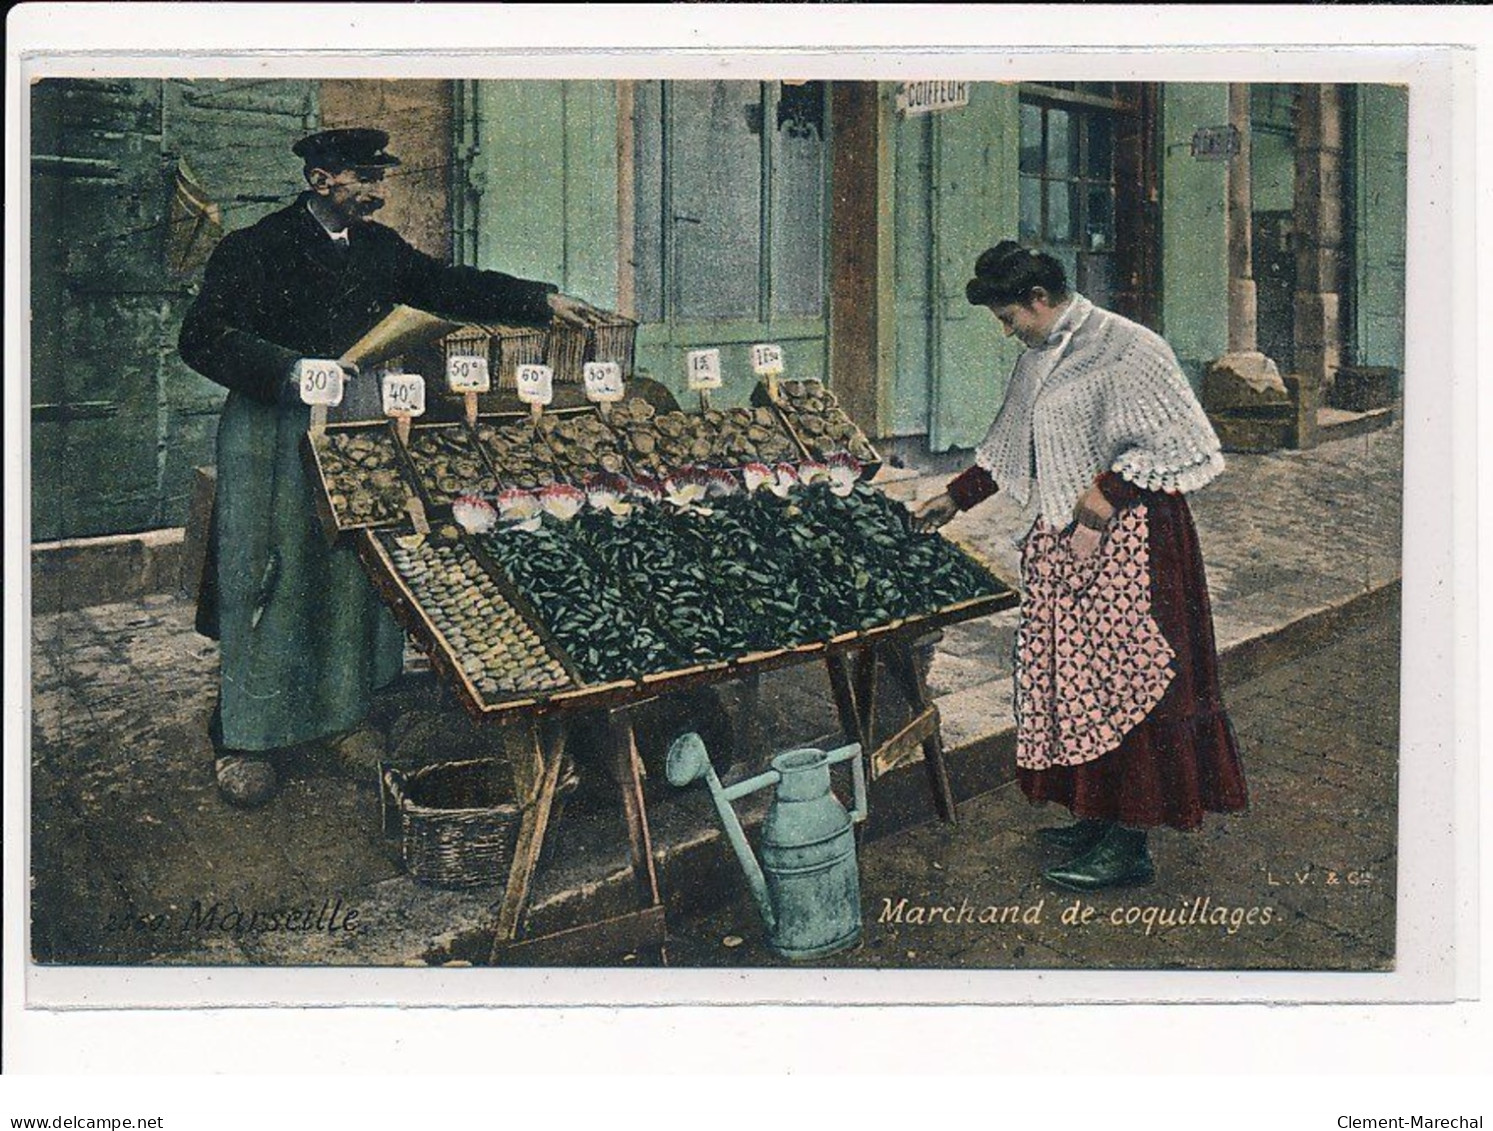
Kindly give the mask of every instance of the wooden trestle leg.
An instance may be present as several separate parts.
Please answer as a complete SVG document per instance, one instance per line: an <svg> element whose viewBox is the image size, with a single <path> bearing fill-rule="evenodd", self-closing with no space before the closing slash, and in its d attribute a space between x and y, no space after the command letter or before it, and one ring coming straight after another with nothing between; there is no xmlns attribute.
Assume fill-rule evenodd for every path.
<svg viewBox="0 0 1493 1131"><path fill-rule="evenodd" d="M527 748L510 748L518 796L535 798L524 814L507 889L499 913L490 959L491 963L584 964L601 952L616 953L653 949L664 961L665 925L639 771L639 761L631 720L625 708L609 712L609 737L616 779L619 786L640 909L605 920L588 923L542 937L520 938L526 919L528 897L556 795L564 746L565 728L555 720L533 726Z"/></svg>
<svg viewBox="0 0 1493 1131"><path fill-rule="evenodd" d="M511 761L516 796L526 802L507 883L496 924L491 960L496 962L501 952L516 939L524 923L533 878L547 831L557 788L565 738L565 727L555 720L531 720L528 726L505 734L505 754Z"/></svg>
<svg viewBox="0 0 1493 1131"><path fill-rule="evenodd" d="M623 813L627 828L634 881L640 899L648 908L660 904L658 884L639 770L640 763L631 716L625 708L609 711L609 725L615 776L620 789Z"/></svg>
<svg viewBox="0 0 1493 1131"><path fill-rule="evenodd" d="M922 744L924 764L939 815L946 823L957 824L957 810L948 775L936 707L931 704L924 676L913 655L911 641L899 641L885 650L888 668L912 706L914 723L909 724L910 732L914 727L923 732Z"/></svg>

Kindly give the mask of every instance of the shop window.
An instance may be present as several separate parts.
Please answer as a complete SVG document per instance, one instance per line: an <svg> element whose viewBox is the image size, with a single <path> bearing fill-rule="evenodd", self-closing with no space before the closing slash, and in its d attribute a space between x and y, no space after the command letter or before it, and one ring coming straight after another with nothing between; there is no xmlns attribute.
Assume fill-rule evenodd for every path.
<svg viewBox="0 0 1493 1131"><path fill-rule="evenodd" d="M825 299L824 233L827 153L825 84L818 82L794 84L735 81L638 82L634 95L634 164L636 207L633 268L638 310L643 322L769 321L782 318L821 318Z"/></svg>
<svg viewBox="0 0 1493 1131"><path fill-rule="evenodd" d="M1027 84L1023 87L1020 114L1019 238L1027 245L1048 251L1062 262L1073 286L1102 304L1113 300L1116 285L1114 259L1117 242L1116 118L1130 110L1121 84L1072 83L1068 84Z"/></svg>

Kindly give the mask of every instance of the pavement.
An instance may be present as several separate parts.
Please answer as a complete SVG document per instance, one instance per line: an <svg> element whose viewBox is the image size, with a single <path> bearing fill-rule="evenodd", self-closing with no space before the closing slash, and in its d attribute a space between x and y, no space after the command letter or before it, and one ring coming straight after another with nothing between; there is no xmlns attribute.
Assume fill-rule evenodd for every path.
<svg viewBox="0 0 1493 1131"><path fill-rule="evenodd" d="M1248 814L1212 822L1198 835L1159 833L1153 841L1161 877L1122 908L1120 930L1064 930L1062 896L1039 885L1041 859L1023 834L1057 815L1028 807L1010 785L1012 611L945 629L928 672L962 809L957 827L934 823L917 765L877 780L862 861L867 943L835 962L990 966L1155 965L1378 969L1392 959L1402 430L1397 426L1302 452L1231 456L1227 473L1191 499L1205 556L1228 701L1241 738L1253 802ZM216 645L193 633L190 603L160 592L138 600L33 616L31 627L32 954L39 962L77 964L425 965L479 960L502 889L439 890L414 883L402 870L397 842L382 837L375 775L337 776L313 749L272 806L251 813L228 809L215 797L206 728L216 681ZM670 965L772 963L703 789L672 790L657 769L663 736L644 752L653 842L670 919ZM531 928L544 931L627 909L626 834L614 800L578 794L556 827L552 855L535 882ZM492 744L411 659L409 676L380 706L393 761L409 765L483 755ZM763 677L761 750L738 758L730 777L754 773L776 749L841 741L825 675L802 668ZM998 497L945 528L1014 580L1019 517ZM956 895L955 908L1014 907L1040 921L986 932L909 923L913 908L945 907ZM1259 912L1237 930L1159 925L1165 911L1216 919L1219 909ZM936 494L948 475L900 475L886 489L905 500ZM249 930L255 909L286 924L293 910L297 929ZM1151 929L1122 923L1130 905L1156 908ZM907 898L899 920L878 921L883 901ZM1100 917L1121 905L1108 897L1091 901Z"/></svg>

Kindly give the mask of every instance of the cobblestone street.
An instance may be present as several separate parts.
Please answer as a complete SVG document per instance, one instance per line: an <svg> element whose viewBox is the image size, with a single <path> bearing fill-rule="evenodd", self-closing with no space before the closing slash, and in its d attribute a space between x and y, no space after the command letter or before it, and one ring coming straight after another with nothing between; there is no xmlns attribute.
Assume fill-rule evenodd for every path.
<svg viewBox="0 0 1493 1131"><path fill-rule="evenodd" d="M1161 830L1150 837L1159 878L1149 887L1082 897L1045 885L1037 876L1060 859L1030 837L1037 826L1067 820L1064 811L1029 805L1014 784L963 804L957 827L929 823L877 840L862 853L862 896L867 929L861 947L817 964L842 967L1305 969L1382 970L1392 967L1394 952L1396 776L1399 671L1397 606L1351 634L1227 692L1251 792L1250 810L1234 817L1211 817L1199 834ZM681 965L783 966L763 944L760 919L748 900L718 913L674 924L670 958ZM1027 913L1040 906L1040 922L978 923L978 917L990 907ZM1096 909L1087 926L1063 922L1063 912L1086 904ZM1181 910L1184 922L1162 927L1167 914Z"/></svg>
<svg viewBox="0 0 1493 1131"><path fill-rule="evenodd" d="M1156 834L1157 885L1123 895L1125 906L1156 907L1157 924L1067 929L1059 917L1074 901L1042 887L1038 875L1048 863L1026 834L1060 815L1031 809L1010 785L964 803L956 829L932 823L917 764L875 782L862 887L870 930L864 947L832 963L867 965L1067 966L1189 965L1379 969L1393 956L1398 603L1401 430L1397 427L1299 452L1230 457L1230 471L1195 499L1230 707L1245 750L1251 812L1210 822L1200 834ZM250 813L226 808L215 795L206 727L216 681L216 645L194 634L189 601L160 592L132 602L35 615L31 627L32 955L41 962L97 964L416 964L479 960L501 888L440 890L415 884L403 871L396 842L382 838L375 775L335 776L314 748L271 806ZM693 919L743 888L703 788L675 791L661 778L656 760L645 790L674 943L669 960L689 966L769 962L747 905ZM1011 612L951 627L939 643L930 672L956 792L964 797L1009 782ZM624 831L613 793L587 805L579 794L556 827L555 853L535 881L532 926L556 929L579 916L613 913L628 890ZM391 761L409 764L483 756L492 744L427 677L412 676L380 705ZM736 763L732 777L753 772L776 749L840 741L826 676L800 669L769 674L761 689L763 749ZM998 499L952 523L950 532L1014 574L1014 518ZM1041 910L1041 923L972 928L908 923L911 910L963 903ZM236 930L235 910L297 911L310 930ZM1262 912L1239 930L1161 925L1179 909L1208 920L1221 909ZM928 497L943 480L933 475L890 484L903 498ZM878 923L885 901L907 899L901 923ZM1101 919L1123 901L1092 899Z"/></svg>

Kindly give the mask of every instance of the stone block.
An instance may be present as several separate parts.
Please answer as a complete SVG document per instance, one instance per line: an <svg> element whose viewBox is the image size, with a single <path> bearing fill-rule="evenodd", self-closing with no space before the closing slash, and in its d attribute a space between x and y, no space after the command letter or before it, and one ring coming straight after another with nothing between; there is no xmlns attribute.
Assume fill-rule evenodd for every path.
<svg viewBox="0 0 1493 1131"><path fill-rule="evenodd" d="M32 614L40 615L136 599L146 594L174 588L180 575L184 531L178 527L135 534L34 544L32 548Z"/></svg>
<svg viewBox="0 0 1493 1131"><path fill-rule="evenodd" d="M199 596L210 531L210 524L216 488L216 467L199 467L194 469L194 486L181 554L181 570L179 584L181 593L195 602Z"/></svg>
<svg viewBox="0 0 1493 1131"><path fill-rule="evenodd" d="M1382 366L1345 366L1338 366L1330 394L1327 399L1329 406L1353 412L1366 412L1391 407L1399 396L1401 374L1397 368Z"/></svg>
<svg viewBox="0 0 1493 1131"><path fill-rule="evenodd" d="M1204 374L1202 393L1203 406L1209 411L1289 404L1289 394L1274 362L1258 351L1228 353L1210 364Z"/></svg>

